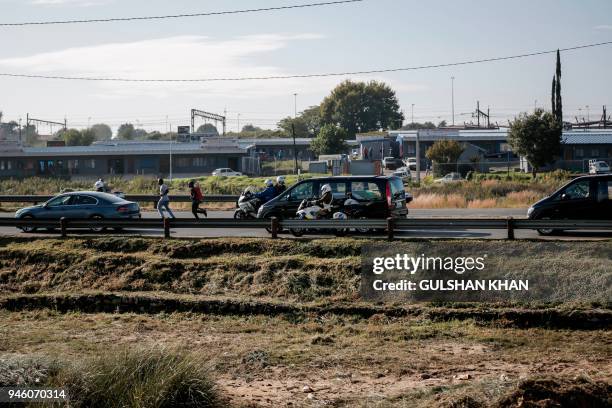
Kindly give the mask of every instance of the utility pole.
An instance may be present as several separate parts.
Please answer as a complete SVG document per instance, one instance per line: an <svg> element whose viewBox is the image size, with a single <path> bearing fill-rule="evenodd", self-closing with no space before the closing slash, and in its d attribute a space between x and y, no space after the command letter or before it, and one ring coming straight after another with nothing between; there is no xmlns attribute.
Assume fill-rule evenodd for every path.
<svg viewBox="0 0 612 408"><path fill-rule="evenodd" d="M297 95L299 94L295 93L293 94L294 96L294 120L297 116Z"/></svg>
<svg viewBox="0 0 612 408"><path fill-rule="evenodd" d="M455 116L454 97L454 82L455 78L453 75L451 78L451 88L452 106L452 126L456 125L455 124Z"/></svg>
<svg viewBox="0 0 612 408"><path fill-rule="evenodd" d="M238 113L237 116L237 121L238 133L240 133L240 113Z"/></svg>
<svg viewBox="0 0 612 408"><path fill-rule="evenodd" d="M295 127L293 123L292 123L291 129L292 127L293 148L294 162L294 174L297 174L298 172L297 152L296 146Z"/></svg>
<svg viewBox="0 0 612 408"><path fill-rule="evenodd" d="M415 103L411 104L411 124L414 124L414 108L415 104L413 104Z"/></svg>
<svg viewBox="0 0 612 408"><path fill-rule="evenodd" d="M590 114L589 105L586 105L587 115L587 122L590 122Z"/></svg>
<svg viewBox="0 0 612 408"><path fill-rule="evenodd" d="M22 119L20 116L19 121L19 142L21 145L22 141L22 129L21 125ZM605 113L605 108L604 111Z"/></svg>

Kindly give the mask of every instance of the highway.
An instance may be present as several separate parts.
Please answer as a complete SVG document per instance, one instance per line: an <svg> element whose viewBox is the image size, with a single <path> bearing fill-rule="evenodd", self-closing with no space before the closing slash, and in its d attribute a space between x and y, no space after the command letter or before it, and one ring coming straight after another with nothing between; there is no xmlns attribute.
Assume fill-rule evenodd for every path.
<svg viewBox="0 0 612 408"><path fill-rule="evenodd" d="M422 218L442 217L451 218L507 217L522 218L526 217L526 209L516 208L509 209L499 208L491 209L410 209L409 217ZM448 238L471 239L506 239L506 230L482 229L426 230L416 230L396 231L395 238ZM179 238L234 237L270 237L264 229L247 228L243 229L182 229L172 228L172 236ZM515 234L517 239L541 239L539 238L570 240L608 239L612 238L612 233L574 231L551 237L541 237L536 231L528 230L516 230ZM163 236L163 230L160 225L160 230L128 230L117 232L112 230L99 233L94 233L87 230L69 230L69 236L94 236L115 235L119 234L127 236ZM49 231L43 230L27 234L13 227L0 227L0 236L43 236L52 237L58 235L58 231ZM234 211L209 211L209 218L232 218ZM190 212L176 210L175 215L180 218L194 218ZM143 212L143 217L154 219L160 216L155 212ZM3 213L3 217L13 217L14 213ZM293 237L288 233L283 233L279 237ZM355 232L354 236L367 236ZM384 237L384 233L379 236Z"/></svg>

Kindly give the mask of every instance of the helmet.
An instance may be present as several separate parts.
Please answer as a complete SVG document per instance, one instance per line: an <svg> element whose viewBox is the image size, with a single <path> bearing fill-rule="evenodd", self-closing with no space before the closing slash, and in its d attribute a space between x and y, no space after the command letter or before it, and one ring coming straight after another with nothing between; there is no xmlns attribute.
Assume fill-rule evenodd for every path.
<svg viewBox="0 0 612 408"><path fill-rule="evenodd" d="M278 184L284 185L285 181L285 177L283 176L278 176L276 180Z"/></svg>
<svg viewBox="0 0 612 408"><path fill-rule="evenodd" d="M328 184L324 184L321 188L321 194L324 194L332 191L331 186Z"/></svg>
<svg viewBox="0 0 612 408"><path fill-rule="evenodd" d="M273 181L271 179L267 179L266 181L265 179L265 183L266 187L270 187L273 186Z"/></svg>

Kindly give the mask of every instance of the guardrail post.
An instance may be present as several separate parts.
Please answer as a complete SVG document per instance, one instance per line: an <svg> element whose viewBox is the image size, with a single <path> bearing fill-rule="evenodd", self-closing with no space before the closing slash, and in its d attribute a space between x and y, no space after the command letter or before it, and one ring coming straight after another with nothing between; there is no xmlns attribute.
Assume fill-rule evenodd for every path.
<svg viewBox="0 0 612 408"><path fill-rule="evenodd" d="M168 218L164 218L163 220L164 234L164 238L170 238L170 219Z"/></svg>
<svg viewBox="0 0 612 408"><path fill-rule="evenodd" d="M276 239L278 235L279 225L279 221L277 217L271 217L271 235L272 239Z"/></svg>
<svg viewBox="0 0 612 408"><path fill-rule="evenodd" d="M507 227L507 239L512 240L516 239L515 238L514 227L514 221L513 217L509 217L508 216L506 225Z"/></svg>
<svg viewBox="0 0 612 408"><path fill-rule="evenodd" d="M393 218L392 217L388 217L387 220L387 236L388 240L393 240L394 238L394 231L395 223Z"/></svg>
<svg viewBox="0 0 612 408"><path fill-rule="evenodd" d="M66 237L67 235L67 221L65 217L61 217L60 220L60 225L61 237Z"/></svg>

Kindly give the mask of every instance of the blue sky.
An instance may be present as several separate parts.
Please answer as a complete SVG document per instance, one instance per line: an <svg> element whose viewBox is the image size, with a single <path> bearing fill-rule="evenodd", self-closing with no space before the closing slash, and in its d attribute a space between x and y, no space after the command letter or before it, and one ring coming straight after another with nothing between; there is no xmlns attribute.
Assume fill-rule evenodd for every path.
<svg viewBox="0 0 612 408"><path fill-rule="evenodd" d="M0 72L64 75L117 76L132 78L181 78L276 75L363 70L435 64L517 54L612 40L612 4L609 0L465 1L368 0L354 4L249 14L154 21L0 28ZM293 114L293 93L297 93L298 111L319 102L342 78L295 79L223 83L185 84L139 84L72 82L0 77L0 107L6 121L25 117L26 113L51 120L67 118L70 126L81 127L104 121L116 128L122 122L132 122L151 130L188 124L190 107L221 113L227 108L229 129L236 130L240 113L240 126L249 123L272 129L280 118ZM383 80L394 88L408 120L413 103L415 121L451 119L451 76L455 76L455 108L457 124L469 119L478 99L483 109L490 107L493 120L503 123L521 111L532 110L535 104L549 109L550 85L556 59L553 54L516 60L457 67L349 77L355 80ZM151 0L0 0L0 22L190 13L300 4L310 0L161 1ZM587 104L591 119L599 115L605 103L612 109L612 46L562 53L564 112L567 120L587 115Z"/></svg>

